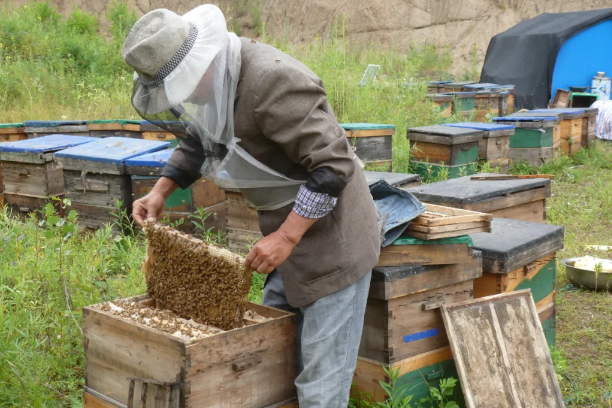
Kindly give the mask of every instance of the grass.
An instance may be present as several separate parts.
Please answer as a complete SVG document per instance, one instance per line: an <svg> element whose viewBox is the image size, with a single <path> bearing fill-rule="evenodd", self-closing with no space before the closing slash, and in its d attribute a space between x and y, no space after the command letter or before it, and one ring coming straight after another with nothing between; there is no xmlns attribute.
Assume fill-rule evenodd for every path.
<svg viewBox="0 0 612 408"><path fill-rule="evenodd" d="M146 287L139 269L145 253L141 238L130 236L113 237L109 228L84 237L71 230L74 219L61 219L49 212L23 224L10 219L5 209L0 209L0 390L0 407L82 407L83 365L80 322L81 307L103 301L143 293ZM35 2L19 8L3 1L0 6L0 122L19 122L23 120L137 118L129 102L132 72L119 58L122 42L135 20L135 13L119 0L115 0L109 10L110 34L100 37L98 17L75 9L66 19L46 2ZM332 106L340 122L392 123L397 127L393 143L394 169L400 172L410 172L410 149L405 136L407 127L441 123L442 119L435 106L424 99L427 79L446 79L451 62L448 49L428 46L411 48L401 53L391 47L381 49L373 45L353 45L344 38L341 18L328 38L315 38L309 45L290 45L287 38L265 40L302 61L323 79ZM565 289L568 284L563 267L559 262L557 348L553 354L563 391L570 407L611 407L609 394L612 390L612 298L610 294ZM565 248L557 254L560 259L587 254L584 244L608 244L612 239L612 146L601 143L593 149L581 152L574 158L560 158L537 170L557 175L547 210L549 223L566 226ZM265 39L265 28L257 4L242 0L238 3L242 14L250 17ZM367 86L358 86L367 64L382 65L377 81ZM255 275L250 299L260 301L264 277ZM536 173L535 169L517 163L513 168L514 173ZM449 120L463 121L468 119L456 117Z"/></svg>

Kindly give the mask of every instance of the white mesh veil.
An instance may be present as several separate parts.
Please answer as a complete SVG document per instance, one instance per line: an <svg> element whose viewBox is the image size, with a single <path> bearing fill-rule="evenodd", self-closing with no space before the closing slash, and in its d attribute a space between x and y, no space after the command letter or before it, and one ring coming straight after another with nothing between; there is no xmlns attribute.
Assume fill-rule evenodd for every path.
<svg viewBox="0 0 612 408"><path fill-rule="evenodd" d="M206 158L201 170L202 175L224 188L239 189L260 209L274 209L291 202L295 197L298 188L304 181L291 180L259 162L238 146L234 131L234 105L241 64L241 42L235 34L227 31L226 22L221 10L211 4L198 7L181 17L190 24L189 35L175 56L150 79L140 78L135 72L132 104L143 118L181 137L188 133L199 136ZM242 189L259 189L256 195L248 194Z"/></svg>

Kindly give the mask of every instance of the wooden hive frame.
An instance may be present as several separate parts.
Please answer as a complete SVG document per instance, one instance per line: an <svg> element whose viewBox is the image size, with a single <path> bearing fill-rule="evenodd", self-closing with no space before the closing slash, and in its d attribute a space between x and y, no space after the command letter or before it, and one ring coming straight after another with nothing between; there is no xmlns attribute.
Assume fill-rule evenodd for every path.
<svg viewBox="0 0 612 408"><path fill-rule="evenodd" d="M425 240L436 239L449 238L472 234L480 232L490 232L491 226L492 215L483 213L431 204L425 204L427 211L423 214L413 220L409 225L405 233L406 235Z"/></svg>

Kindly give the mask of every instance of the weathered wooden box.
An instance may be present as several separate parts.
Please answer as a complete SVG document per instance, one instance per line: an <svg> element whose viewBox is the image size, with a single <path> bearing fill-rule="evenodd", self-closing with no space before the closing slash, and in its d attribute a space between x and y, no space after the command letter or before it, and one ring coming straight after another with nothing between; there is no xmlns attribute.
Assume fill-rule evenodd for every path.
<svg viewBox="0 0 612 408"><path fill-rule="evenodd" d="M475 250L481 251L483 259L483 276L474 281L474 297L481 297L523 289L530 289L536 306L540 309L554 302L556 281L556 262L555 253L563 247L564 227L507 219L501 219L495 218L493 222L492 232L487 234L476 234L472 235Z"/></svg>
<svg viewBox="0 0 612 408"><path fill-rule="evenodd" d="M27 121L23 122L24 128L27 135L28 139L57 134L63 134L77 136L89 136L89 132L86 121L80 121Z"/></svg>
<svg viewBox="0 0 612 408"><path fill-rule="evenodd" d="M444 84L444 88L446 92L451 92L453 93L465 91L467 85L475 84L475 81L458 81L456 82L451 82Z"/></svg>
<svg viewBox="0 0 612 408"><path fill-rule="evenodd" d="M453 92L452 95L454 99L453 106L453 113L468 117L472 115L475 109L476 98L477 94L476 92Z"/></svg>
<svg viewBox="0 0 612 408"><path fill-rule="evenodd" d="M452 117L452 110L454 98L452 95L446 94L434 94L432 95L426 95L433 103L437 105L440 116L444 118Z"/></svg>
<svg viewBox="0 0 612 408"><path fill-rule="evenodd" d="M14 215L26 215L31 212L42 208L52 197L64 197L64 184L62 167L54 161L54 153L66 148L91 142L96 139L87 137L59 135L51 135L29 140L24 140L13 142L0 143L0 159L3 178L2 178L5 202L12 210Z"/></svg>
<svg viewBox="0 0 612 408"><path fill-rule="evenodd" d="M429 265L446 265L470 262L473 257L472 242L471 238L467 236L452 238L445 238L433 240L426 240L405 236L399 238L390 245L382 248L380 254L377 266L381 267L390 266L400 266L408 264Z"/></svg>
<svg viewBox="0 0 612 408"><path fill-rule="evenodd" d="M441 93L445 92L445 85L453 82L451 81L430 81L428 82L427 93L430 94L434 94Z"/></svg>
<svg viewBox="0 0 612 408"><path fill-rule="evenodd" d="M0 124L0 143L18 141L27 139L27 135L25 134L25 130L22 123L8 123L6 124ZM2 168L0 165L0 206L4 203L3 189L2 172Z"/></svg>
<svg viewBox="0 0 612 408"><path fill-rule="evenodd" d="M587 147L593 143L595 139L595 123L598 112L598 108L552 108L550 109L539 109L532 112L554 112L560 114L562 121L559 127L559 133L560 147L562 143L562 139L566 139L567 151L574 153L581 147ZM580 147L574 145L576 142L578 119L580 119L580 136ZM570 149L570 142L572 145Z"/></svg>
<svg viewBox="0 0 612 408"><path fill-rule="evenodd" d="M501 92L500 91L499 108L499 116L501 117L509 115L514 113L515 109L515 103L514 86L513 85L509 86L500 86Z"/></svg>
<svg viewBox="0 0 612 408"><path fill-rule="evenodd" d="M87 127L89 131L89 135L93 137L127 137L139 139L143 138L140 129L140 121L136 120L120 119L114 119L112 120L95 120L87 123Z"/></svg>
<svg viewBox="0 0 612 408"><path fill-rule="evenodd" d="M346 133L346 136L353 147L357 156L362 160L368 170L387 171L392 171L392 140L395 133L395 126L387 124L355 123L341 124Z"/></svg>
<svg viewBox="0 0 612 408"><path fill-rule="evenodd" d="M126 174L125 161L130 158L167 148L170 143L117 137L107 137L88 144L63 150L55 155L56 159L64 169L64 180L66 197L71 199L73 208L79 213L79 219L82 228L91 229L97 229L114 220L117 213L118 202L121 201L121 205L129 214L133 200L130 176Z"/></svg>
<svg viewBox="0 0 612 408"><path fill-rule="evenodd" d="M479 252L474 252L473 257L465 263L446 265L428 265L409 264L393 267L376 267L373 271L371 286L365 316L364 327L359 352L359 356L385 364L392 363L446 346L448 342L438 307L445 302L465 300L472 298L472 281L482 275L482 260Z"/></svg>
<svg viewBox="0 0 612 408"><path fill-rule="evenodd" d="M478 154L478 158L487 162L494 168L499 167L502 173L508 173L508 161L510 157L510 138L514 135L515 129L514 125L483 123L471 122L466 123L446 124L447 126L479 130L483 131L482 138L479 142Z"/></svg>
<svg viewBox="0 0 612 408"><path fill-rule="evenodd" d="M85 392L102 398L109 404L102 407L126 407L128 400L128 376L176 384L180 389L180 407L190 408L223 407L259 408L271 406L284 406L283 402L296 397L294 382L297 375L296 317L290 313L251 303L251 309L269 320L194 340L174 336L135 321L112 314L94 306L83 308L83 326L85 357ZM153 302L145 295L130 300L150 306ZM148 401L156 400L152 386L148 390ZM135 396L141 396L140 384L135 389ZM100 407L91 403L87 408Z"/></svg>
<svg viewBox="0 0 612 408"><path fill-rule="evenodd" d="M559 124L559 120L558 116L534 116L528 113L524 114L519 113L506 117L493 119L495 123L511 124L515 126L515 132L510 139L510 158L518 164L521 161L525 161L532 166L537 167L551 159L554 147L555 129Z"/></svg>
<svg viewBox="0 0 612 408"><path fill-rule="evenodd" d="M191 216L201 209L210 214L204 225L206 230L212 228L213 232L225 231L227 221L225 193L211 181L202 178L186 189L179 188L167 198L164 216L174 223L182 222L175 228L188 233L195 233L197 228L193 223ZM126 160L126 172L131 176L132 196L134 200L144 197L151 191L159 179L163 169L174 150L175 149L166 149L160 151L130 158Z"/></svg>
<svg viewBox="0 0 612 408"><path fill-rule="evenodd" d="M439 182L408 189L413 195L423 202L458 208L491 214L495 217L502 218L508 218L543 223L546 219L546 199L551 196L551 181L547 179L501 180L472 180L470 176Z"/></svg>
<svg viewBox="0 0 612 408"><path fill-rule="evenodd" d="M483 132L478 130L436 125L408 129L408 136L411 147L412 162L416 172L424 176L428 175L432 171L438 172L443 169L449 172L449 178L458 177L462 170L470 174L476 169L478 158L478 146Z"/></svg>

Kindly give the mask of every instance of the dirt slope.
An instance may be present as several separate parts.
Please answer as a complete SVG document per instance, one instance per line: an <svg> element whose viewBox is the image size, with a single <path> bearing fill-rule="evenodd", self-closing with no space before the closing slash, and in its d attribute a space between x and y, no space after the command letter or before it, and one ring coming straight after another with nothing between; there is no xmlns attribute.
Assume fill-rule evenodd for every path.
<svg viewBox="0 0 612 408"><path fill-rule="evenodd" d="M236 18L242 28L243 35L253 34L253 18L259 14L257 10L261 10L261 20L265 23L268 34L277 37L287 37L294 42L309 42L316 34L325 35L333 26L335 17L345 15L347 37L359 41L373 41L405 47L411 43L418 44L426 42L450 46L454 64L453 73L461 75L472 66L471 50L476 47L477 70L481 67L491 37L523 20L528 19L545 12L566 12L610 7L610 0L580 0L569 2L562 0L303 0L299 1L277 0L222 0L213 2L219 4L230 18ZM205 2L192 0L130 0L140 14L156 8L168 8L181 13ZM102 15L109 0L50 0L61 12L67 13L76 5L88 11ZM30 0L16 0L22 4Z"/></svg>

